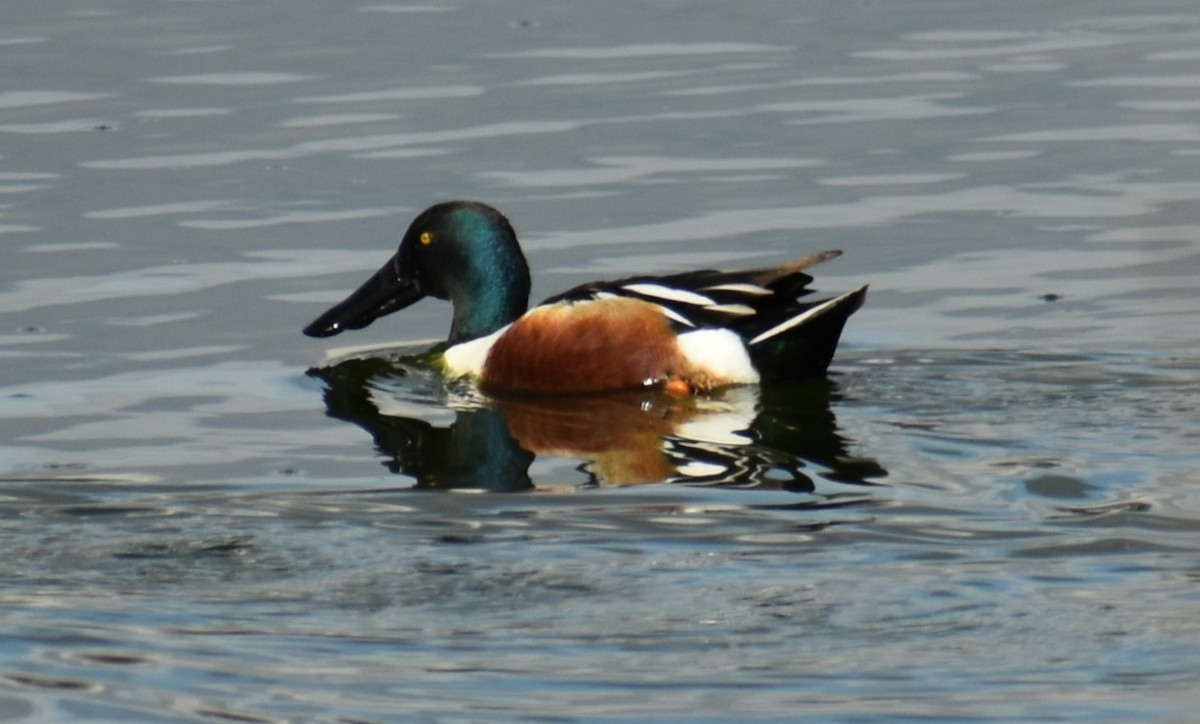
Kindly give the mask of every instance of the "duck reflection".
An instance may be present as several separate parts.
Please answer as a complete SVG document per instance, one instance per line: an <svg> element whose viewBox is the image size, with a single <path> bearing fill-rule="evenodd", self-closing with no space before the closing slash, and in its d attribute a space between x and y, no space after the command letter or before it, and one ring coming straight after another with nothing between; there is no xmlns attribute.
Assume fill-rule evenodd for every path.
<svg viewBox="0 0 1200 724"><path fill-rule="evenodd" d="M309 375L324 381L327 415L358 425L372 435L391 472L413 477L417 489L474 489L518 491L535 489L528 470L537 456L578 457L587 485L625 485L665 482L812 492L816 488L805 467L820 466L822 476L845 483L866 484L887 474L875 461L848 456L848 442L838 431L830 404L837 394L835 383L820 379L767 388L733 387L705 396L678 396L659 390L587 396L490 398L468 388L449 389L426 374L418 358L368 356L348 358L309 370ZM427 419L453 408L454 421L441 427Z"/></svg>

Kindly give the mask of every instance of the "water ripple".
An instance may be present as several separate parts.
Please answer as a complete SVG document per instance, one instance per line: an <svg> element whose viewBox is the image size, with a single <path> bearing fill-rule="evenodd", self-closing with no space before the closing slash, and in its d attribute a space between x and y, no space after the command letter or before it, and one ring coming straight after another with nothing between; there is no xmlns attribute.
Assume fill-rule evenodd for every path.
<svg viewBox="0 0 1200 724"><path fill-rule="evenodd" d="M0 108L25 108L65 103L73 103L111 98L113 94L101 93L89 93L53 90L46 90L32 91L10 91L0 92Z"/></svg>
<svg viewBox="0 0 1200 724"><path fill-rule="evenodd" d="M601 47L546 48L504 53L493 53L492 57L503 58L562 59L594 60L671 57L676 56L763 53L777 53L792 50L786 46L763 44L720 42L699 42L695 43L655 43L635 44Z"/></svg>
<svg viewBox="0 0 1200 724"><path fill-rule="evenodd" d="M152 77L145 79L149 82L171 84L187 85L238 86L260 86L303 82L320 78L318 76L278 72L260 72L244 71L240 72L210 73L189 75Z"/></svg>

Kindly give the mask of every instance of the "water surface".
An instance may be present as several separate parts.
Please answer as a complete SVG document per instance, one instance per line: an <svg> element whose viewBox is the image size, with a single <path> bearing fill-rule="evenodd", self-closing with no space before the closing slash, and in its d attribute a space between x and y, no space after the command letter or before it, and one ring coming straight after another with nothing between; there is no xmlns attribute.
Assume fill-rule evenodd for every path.
<svg viewBox="0 0 1200 724"><path fill-rule="evenodd" d="M538 2L397 4L51 2L11 6L0 39L8 80L0 90L0 539L0 719L316 720L710 718L1181 720L1197 705L1200 362L1195 280L1200 268L1199 14L1187 3L903 3L614 4L593 10ZM815 271L824 292L872 284L867 306L851 319L829 381L688 400L636 396L578 408L503 405L443 382L387 352L344 357L298 330L380 265L420 208L450 197L485 199L507 212L522 237L540 298L596 277L775 263L830 247L847 253ZM449 308L426 301L345 340L414 350L446 334ZM593 420L624 433L613 447L582 434Z"/></svg>

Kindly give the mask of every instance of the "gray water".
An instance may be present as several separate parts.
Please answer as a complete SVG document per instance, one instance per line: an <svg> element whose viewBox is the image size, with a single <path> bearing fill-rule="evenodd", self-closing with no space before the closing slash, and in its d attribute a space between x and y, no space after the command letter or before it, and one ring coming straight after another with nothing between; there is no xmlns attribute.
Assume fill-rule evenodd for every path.
<svg viewBox="0 0 1200 724"><path fill-rule="evenodd" d="M397 4L23 0L6 4L0 29L0 542L0 720L458 721L494 719L1189 720L1200 703L1200 293L1200 11L1190 2L619 3L473 2ZM868 304L850 320L830 380L774 390L742 389L687 405L653 396L576 409L504 407L438 380L391 352L345 353L298 332L386 259L412 215L431 202L457 197L485 200L507 212L523 239L539 298L598 277L775 263L830 247L847 253L817 269L818 288L832 293L870 282ZM447 333L450 309L430 300L335 343L418 347ZM560 441L535 455L514 441L599 421L635 439L617 453Z"/></svg>

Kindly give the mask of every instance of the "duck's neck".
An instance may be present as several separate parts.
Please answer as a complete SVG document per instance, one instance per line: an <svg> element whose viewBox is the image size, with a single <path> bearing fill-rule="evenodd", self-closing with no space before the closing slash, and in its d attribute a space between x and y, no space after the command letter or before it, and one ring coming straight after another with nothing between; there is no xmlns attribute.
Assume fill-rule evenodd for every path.
<svg viewBox="0 0 1200 724"><path fill-rule="evenodd" d="M514 321L526 311L530 292L529 272L523 257L518 250L515 254L503 254L504 259L477 257L473 258L467 269L467 273L447 290L454 312L448 343L453 345L490 334Z"/></svg>

